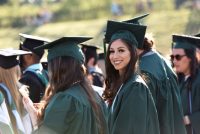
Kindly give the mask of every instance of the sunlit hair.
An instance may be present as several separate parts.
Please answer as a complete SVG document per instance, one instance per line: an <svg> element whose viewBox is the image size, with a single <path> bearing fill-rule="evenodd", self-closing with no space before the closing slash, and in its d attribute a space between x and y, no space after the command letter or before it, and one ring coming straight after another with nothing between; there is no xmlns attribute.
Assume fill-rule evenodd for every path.
<svg viewBox="0 0 200 134"><path fill-rule="evenodd" d="M18 65L8 69L3 69L5 68L0 67L0 81L1 83L5 84L5 85L9 90L12 96L14 102L16 106L17 110L22 117L23 115L23 111L24 107L23 109L22 99L18 89L19 89L19 85L18 80L20 76L20 69ZM13 116L12 110L9 104L8 105L8 101L6 101L8 106L8 109L11 120L12 125L15 132L16 134L17 132L16 127L17 127L16 125L16 121L14 115ZM4 93L5 98L6 97L6 93Z"/></svg>
<svg viewBox="0 0 200 134"><path fill-rule="evenodd" d="M147 33L145 36L144 40L143 47L142 49L146 52L150 51L151 49L155 47L154 42L155 44L155 41L153 37L153 34L151 33Z"/></svg>
<svg viewBox="0 0 200 134"><path fill-rule="evenodd" d="M0 68L0 82L4 83L10 91L11 94L14 100L14 102L16 105L16 107L18 111L22 115L23 110L23 106L21 96L18 89L19 89L19 85L18 81L20 77L20 73L21 74L19 66L17 66L19 65L15 66L9 69L5 69L1 67Z"/></svg>
<svg viewBox="0 0 200 134"><path fill-rule="evenodd" d="M58 57L52 60L48 63L49 81L49 85L46 90L45 93L45 94L41 102L43 104L40 108L39 116L39 120L40 124L38 125L41 125L45 113L45 109L48 104L50 100L56 93L64 91L71 87L73 85L78 83L82 86L84 91L86 92L88 99L92 106L93 111L95 112L96 116L95 116L98 123L99 131L103 132L104 130L102 122L102 115L103 117L102 111L98 103L96 102L95 97L96 95L90 84L86 77L86 71L84 65L83 65L78 61L71 57L65 56L61 56L63 57Z"/></svg>
<svg viewBox="0 0 200 134"><path fill-rule="evenodd" d="M118 90L122 83L124 83L136 72L138 56L136 51L136 47L127 41L125 40L120 39L128 48L128 49L130 52L130 57L131 57L130 61L126 67L125 71L122 77L119 75L119 71L115 69L111 62L109 58L110 52L110 47L112 43L110 43L107 50L108 50L107 52L105 64L106 64L106 78L105 82L106 86L105 90L103 94L103 97L106 102L107 100L109 104L111 104Z"/></svg>

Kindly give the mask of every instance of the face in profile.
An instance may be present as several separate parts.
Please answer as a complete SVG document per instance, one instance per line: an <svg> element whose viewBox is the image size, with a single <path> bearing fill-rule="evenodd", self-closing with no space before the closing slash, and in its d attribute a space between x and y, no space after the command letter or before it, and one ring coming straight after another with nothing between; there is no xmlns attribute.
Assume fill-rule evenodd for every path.
<svg viewBox="0 0 200 134"><path fill-rule="evenodd" d="M111 63L114 67L115 69L119 71L119 73L123 73L131 58L130 56L130 52L128 48L128 44L127 44L121 40L120 39L116 39L118 40L113 41L111 45L110 46L109 52L110 52L109 58Z"/></svg>
<svg viewBox="0 0 200 134"><path fill-rule="evenodd" d="M178 48L180 49L175 49L175 47L172 51L171 59L174 65L175 69L176 72L179 73L184 73L186 75L190 74L190 65L191 59L187 57L184 51L184 49Z"/></svg>

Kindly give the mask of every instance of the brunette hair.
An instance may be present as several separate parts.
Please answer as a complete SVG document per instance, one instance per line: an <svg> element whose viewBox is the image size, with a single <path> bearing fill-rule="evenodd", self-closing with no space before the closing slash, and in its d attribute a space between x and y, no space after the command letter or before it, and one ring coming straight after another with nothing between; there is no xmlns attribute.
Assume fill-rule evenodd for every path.
<svg viewBox="0 0 200 134"><path fill-rule="evenodd" d="M155 42L152 34L146 34L144 40L143 44L143 48L142 49L146 52L150 51L154 46L154 42Z"/></svg>
<svg viewBox="0 0 200 134"><path fill-rule="evenodd" d="M43 104L40 108L39 119L40 125L44 117L45 112L44 111L50 100L56 93L61 92L67 90L71 86L75 84L80 84L83 88L83 89L86 93L89 101L92 106L93 112L94 110L96 117L95 115L98 124L99 132L102 134L106 132L104 132L103 123L103 114L100 106L97 102L95 98L97 96L89 83L89 82L86 77L86 71L84 65L83 65L77 60L71 57L67 56L63 56L55 58L48 63L49 79L49 85L46 90L43 98L41 102Z"/></svg>
<svg viewBox="0 0 200 134"><path fill-rule="evenodd" d="M190 89L191 90L193 82L194 81L196 77L199 72L198 71L199 66L197 57L196 56L196 50L194 49L184 49L185 54L189 59L190 57L191 61L189 65L190 71L190 76L188 80L188 86L187 84L188 89Z"/></svg>
<svg viewBox="0 0 200 134"><path fill-rule="evenodd" d="M103 94L103 97L106 102L107 100L109 104L111 104L113 100L116 95L116 94L122 83L124 83L130 78L132 74L136 72L137 68L138 55L137 54L136 47L128 41L126 40L120 39L128 48L130 52L130 57L131 57L130 61L127 66L126 69L126 70L119 80L119 71L115 69L111 62L109 58L110 54L110 52L109 50L112 43L112 42L109 44L105 62L106 64L106 79L105 81L106 87Z"/></svg>

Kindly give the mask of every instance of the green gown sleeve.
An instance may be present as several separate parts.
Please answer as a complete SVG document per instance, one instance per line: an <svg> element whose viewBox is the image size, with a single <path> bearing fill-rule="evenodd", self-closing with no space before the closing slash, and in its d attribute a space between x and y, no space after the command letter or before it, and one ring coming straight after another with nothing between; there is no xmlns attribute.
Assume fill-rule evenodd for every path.
<svg viewBox="0 0 200 134"><path fill-rule="evenodd" d="M45 115L41 127L36 131L33 133L44 133L42 132L53 134L98 134L98 132L96 120L91 106L83 90L78 88L74 88L72 89L66 89L69 91L65 91L62 93L58 93L53 97L51 101L48 105L45 111Z"/></svg>
<svg viewBox="0 0 200 134"><path fill-rule="evenodd" d="M118 95L114 104L113 111L110 112L109 119L110 134L159 134L159 128L156 109L151 95L149 91L145 85L141 83L137 82L131 82L131 84L125 85L122 88Z"/></svg>

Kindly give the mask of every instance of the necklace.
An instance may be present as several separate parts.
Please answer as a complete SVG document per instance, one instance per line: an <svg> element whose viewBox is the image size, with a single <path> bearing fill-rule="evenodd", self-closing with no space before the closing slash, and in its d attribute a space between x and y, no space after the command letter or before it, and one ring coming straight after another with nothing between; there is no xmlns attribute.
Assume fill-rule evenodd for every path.
<svg viewBox="0 0 200 134"><path fill-rule="evenodd" d="M81 82L81 80L79 80L74 82L70 85L73 86Z"/></svg>

